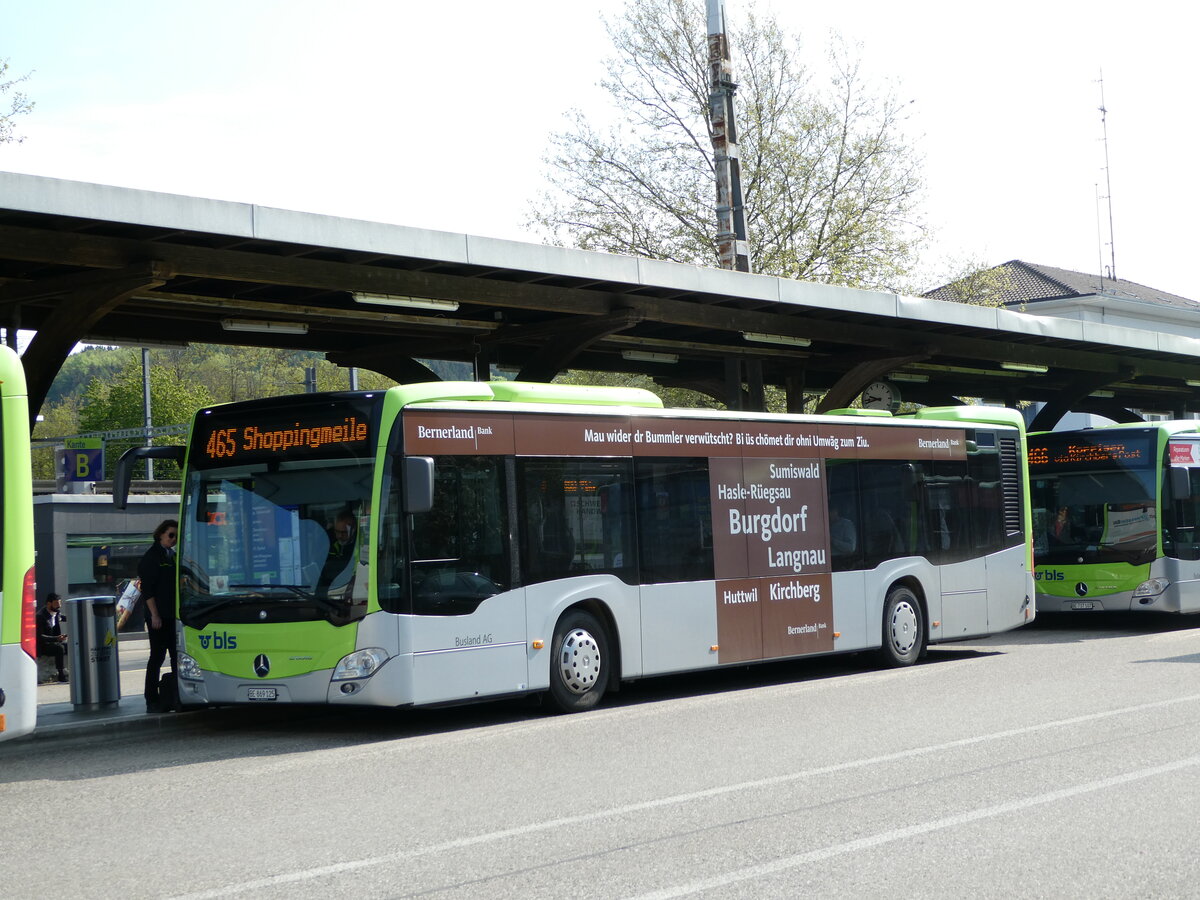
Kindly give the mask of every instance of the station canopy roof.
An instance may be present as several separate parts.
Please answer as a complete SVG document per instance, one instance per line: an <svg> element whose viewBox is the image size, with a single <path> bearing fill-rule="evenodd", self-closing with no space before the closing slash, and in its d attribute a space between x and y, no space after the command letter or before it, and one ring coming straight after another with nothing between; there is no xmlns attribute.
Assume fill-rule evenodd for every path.
<svg viewBox="0 0 1200 900"><path fill-rule="evenodd" d="M456 360L474 364L480 374L497 365L525 380L548 380L567 368L646 373L665 385L692 387L722 397L753 395L756 384L780 385L791 398L829 392L823 408L848 404L872 379L891 378L909 401L940 404L975 396L1006 402L1040 400L1079 411L1186 410L1200 380L1200 341L1179 335L651 260L25 175L0 173L0 326L38 331L24 356L35 410L75 342L202 342L320 350L338 364L373 369L402 382L435 379L423 360Z"/></svg>

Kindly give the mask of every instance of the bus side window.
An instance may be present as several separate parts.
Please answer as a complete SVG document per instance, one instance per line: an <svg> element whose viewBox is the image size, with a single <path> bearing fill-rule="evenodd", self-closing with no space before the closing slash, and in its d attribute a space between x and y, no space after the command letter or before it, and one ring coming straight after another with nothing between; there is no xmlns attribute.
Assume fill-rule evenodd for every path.
<svg viewBox="0 0 1200 900"><path fill-rule="evenodd" d="M828 493L831 567L833 571L847 571L861 568L864 542L863 536L861 507L858 485L858 463L854 461L827 461L826 466Z"/></svg>
<svg viewBox="0 0 1200 900"><path fill-rule="evenodd" d="M521 575L526 585L588 573L610 573L629 581L636 567L632 505L632 461L619 459L566 459L537 457L517 459L516 466L519 497Z"/></svg>
<svg viewBox="0 0 1200 900"><path fill-rule="evenodd" d="M1165 473L1164 493L1168 492L1172 500L1168 507L1171 511L1173 520L1163 531L1163 550L1166 555L1181 559L1200 559L1200 535L1197 530L1200 525L1200 468L1171 466Z"/></svg>
<svg viewBox="0 0 1200 900"><path fill-rule="evenodd" d="M714 570L710 489L707 459L685 459L638 459L636 463L638 528L641 583L649 584L712 579Z"/></svg>

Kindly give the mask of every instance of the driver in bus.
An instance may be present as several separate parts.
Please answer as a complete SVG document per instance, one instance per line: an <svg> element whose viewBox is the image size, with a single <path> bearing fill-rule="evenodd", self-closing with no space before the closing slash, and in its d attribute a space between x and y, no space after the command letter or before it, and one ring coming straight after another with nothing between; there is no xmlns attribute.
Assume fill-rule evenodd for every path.
<svg viewBox="0 0 1200 900"><path fill-rule="evenodd" d="M342 511L337 516L330 532L330 547L316 587L317 594L324 597L332 585L353 563L356 547L355 533L356 529L355 517L348 511Z"/></svg>
<svg viewBox="0 0 1200 900"><path fill-rule="evenodd" d="M1071 520L1068 506L1059 506L1055 518L1051 524L1050 531L1051 538L1057 543L1066 544L1073 544L1081 542L1084 537L1081 529Z"/></svg>

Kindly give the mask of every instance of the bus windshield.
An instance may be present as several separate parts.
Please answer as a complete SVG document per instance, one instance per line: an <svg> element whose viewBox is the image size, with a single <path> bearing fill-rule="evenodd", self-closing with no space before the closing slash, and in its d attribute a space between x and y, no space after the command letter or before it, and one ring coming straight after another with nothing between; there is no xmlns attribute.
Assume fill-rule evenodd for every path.
<svg viewBox="0 0 1200 900"><path fill-rule="evenodd" d="M1156 440L1153 431L1116 434L1106 433L1033 436L1029 454L1035 556L1040 564L1127 563L1138 565L1151 561L1156 554L1158 529Z"/></svg>
<svg viewBox="0 0 1200 900"><path fill-rule="evenodd" d="M180 619L188 626L200 629L213 622L307 621L323 619L339 626L363 617L366 607L366 580L356 578L358 565L366 563L364 538L373 466L367 462L306 461L282 464L273 472L265 465L224 470L192 471L183 508L187 523L181 552Z"/></svg>
<svg viewBox="0 0 1200 900"><path fill-rule="evenodd" d="M370 395L346 394L276 405L252 404L239 409L202 411L193 430L181 525L179 615L183 624L200 630L211 623L288 622L325 621L338 626L361 619L366 613L368 578L359 571L366 568L375 424L378 405Z"/></svg>

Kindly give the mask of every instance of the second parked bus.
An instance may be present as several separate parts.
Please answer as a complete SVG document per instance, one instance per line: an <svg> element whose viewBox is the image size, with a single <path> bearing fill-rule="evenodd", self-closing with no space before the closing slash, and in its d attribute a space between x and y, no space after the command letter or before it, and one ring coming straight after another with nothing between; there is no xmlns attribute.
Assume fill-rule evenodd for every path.
<svg viewBox="0 0 1200 900"><path fill-rule="evenodd" d="M1029 464L1034 512L1034 536L1038 605L1044 611L1092 611L1137 610L1182 613L1200 612L1200 428L1197 421L1174 421L1036 434L1029 437Z"/></svg>

